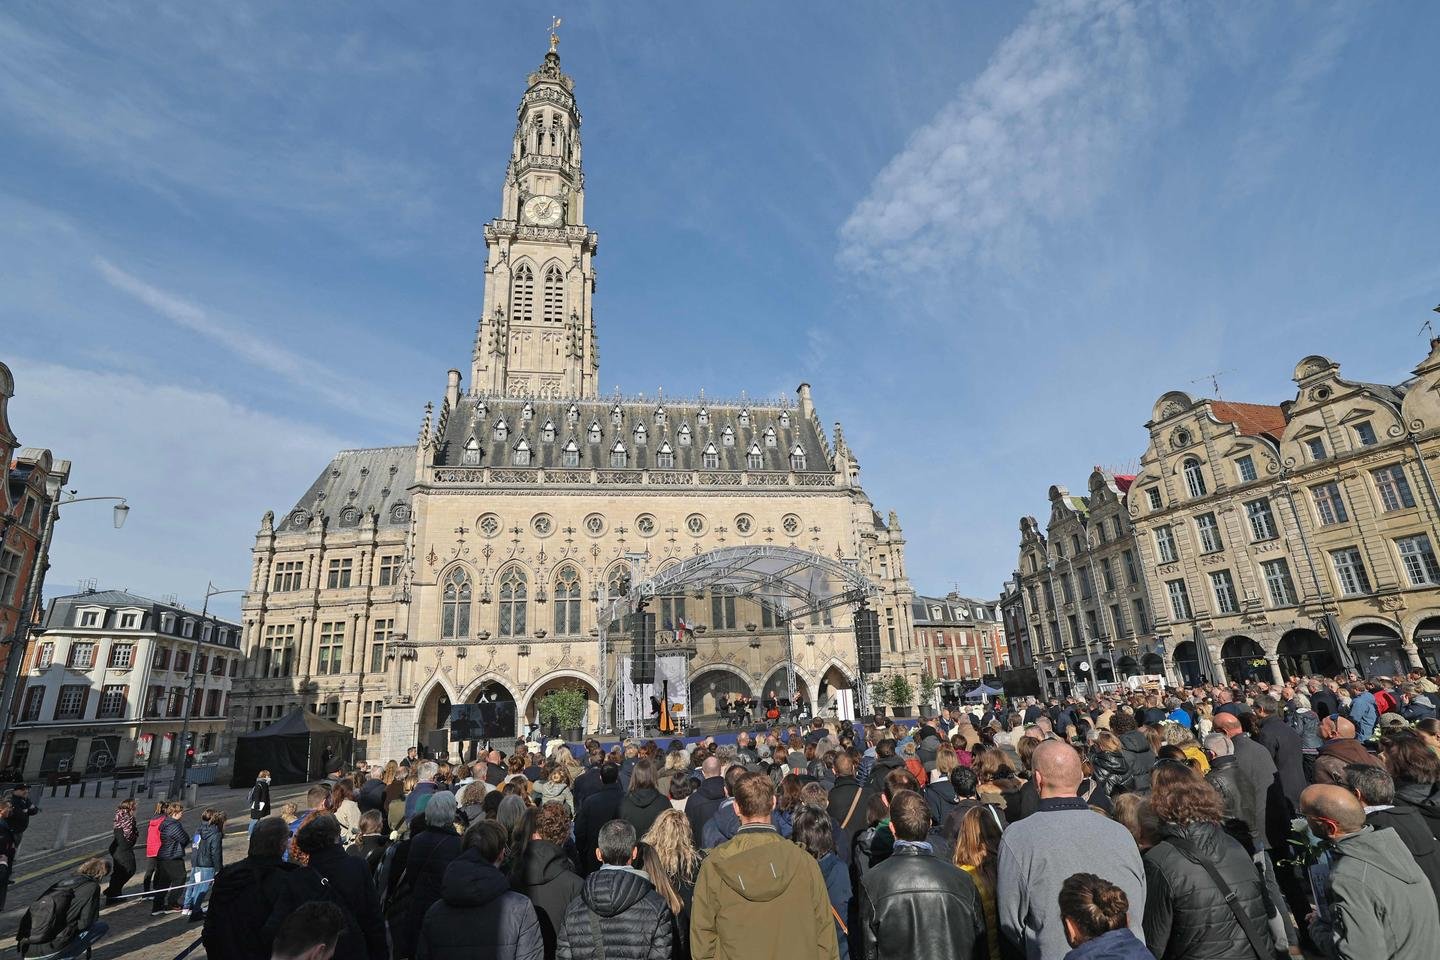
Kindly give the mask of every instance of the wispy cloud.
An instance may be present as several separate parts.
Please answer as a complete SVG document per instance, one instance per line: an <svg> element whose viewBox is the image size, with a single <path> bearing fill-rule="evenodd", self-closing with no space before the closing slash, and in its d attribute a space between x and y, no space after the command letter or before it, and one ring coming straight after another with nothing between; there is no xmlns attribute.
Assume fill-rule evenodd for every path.
<svg viewBox="0 0 1440 960"><path fill-rule="evenodd" d="M133 298L168 320L221 346L243 361L280 377L293 385L316 395L337 407L352 410L356 408L354 387L327 368L256 334L240 321L223 316L134 276L102 257L95 260L95 267L107 284Z"/></svg>
<svg viewBox="0 0 1440 960"><path fill-rule="evenodd" d="M1175 55L1185 42L1189 28L1182 16L1159 6L1121 0L1043 0L1001 45L982 72L890 161L840 230L842 265L867 273L914 272L950 266L957 257L973 257L1018 267L1047 225L1084 211L1111 186L1127 153L1165 118L1183 94L1183 59Z"/></svg>

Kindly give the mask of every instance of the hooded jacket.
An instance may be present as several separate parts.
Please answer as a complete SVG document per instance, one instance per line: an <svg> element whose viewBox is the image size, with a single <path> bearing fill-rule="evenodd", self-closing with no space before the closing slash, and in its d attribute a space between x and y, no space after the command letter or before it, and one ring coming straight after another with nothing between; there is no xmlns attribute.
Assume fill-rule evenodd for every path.
<svg viewBox="0 0 1440 960"><path fill-rule="evenodd" d="M1332 865L1330 885L1331 905L1328 927L1315 930L1316 938L1340 960L1433 960L1440 937L1440 923L1429 883L1394 830L1378 830L1368 827L1340 839L1334 846L1337 854Z"/></svg>
<svg viewBox="0 0 1440 960"><path fill-rule="evenodd" d="M585 883L576 872L571 862L559 847L546 840L531 840L512 873L512 889L528 898L534 906L537 914L547 960L555 956L558 933L564 920L567 907L581 892Z"/></svg>
<svg viewBox="0 0 1440 960"><path fill-rule="evenodd" d="M1253 957L1250 942L1219 889L1201 864L1190 860L1169 838L1186 840L1198 856L1212 864L1229 887L1268 952L1273 949L1263 885L1248 852L1215 822L1199 822L1185 825L1167 825L1165 837L1143 855L1146 877L1146 892L1143 921L1146 944L1154 955L1171 960L1228 960Z"/></svg>
<svg viewBox="0 0 1440 960"><path fill-rule="evenodd" d="M1137 729L1129 731L1119 737L1132 780L1131 789L1136 792L1148 794L1150 790L1152 769L1156 759L1149 740L1143 732Z"/></svg>
<svg viewBox="0 0 1440 960"><path fill-rule="evenodd" d="M652 824L665 811L672 808L668 798L653 788L644 788L627 792L620 801L618 817L631 824L635 829L637 838L643 839Z"/></svg>
<svg viewBox="0 0 1440 960"><path fill-rule="evenodd" d="M1428 783L1400 782L1395 785L1395 803L1397 807L1407 806L1416 808L1437 840L1440 840L1440 784Z"/></svg>
<svg viewBox="0 0 1440 960"><path fill-rule="evenodd" d="M1367 821L1376 831L1389 828L1394 830L1415 859L1417 865L1425 875L1436 895L1437 909L1440 909L1440 842L1435 839L1423 817L1416 808L1405 806L1390 806L1367 814Z"/></svg>
<svg viewBox="0 0 1440 960"><path fill-rule="evenodd" d="M693 900L691 924L691 953L693 960L738 960L761 957L783 957L787 960L838 960L838 945L826 885L817 862L796 844L783 840L772 827L747 824L729 841L712 851L701 866Z"/></svg>
<svg viewBox="0 0 1440 960"><path fill-rule="evenodd" d="M202 935L206 956L215 960L268 960L271 950L260 934L284 888L286 874L300 868L277 858L251 856L221 870L211 886Z"/></svg>
<svg viewBox="0 0 1440 960"><path fill-rule="evenodd" d="M630 868L603 867L586 878L580 895L569 904L557 943L557 960L586 960L602 956L608 960L670 960L673 941L671 911L644 873Z"/></svg>
<svg viewBox="0 0 1440 960"><path fill-rule="evenodd" d="M417 960L452 960L456 957L481 956L498 960L541 960L544 954L542 935L535 908L523 894L512 892L507 878L499 869L483 860L478 850L473 848L463 852L445 870L440 899L427 910L421 926L414 955Z"/></svg>
<svg viewBox="0 0 1440 960"><path fill-rule="evenodd" d="M205 867L219 870L223 865L223 837L221 829L211 824L207 823L201 825L198 832L198 841L194 854L193 866L197 868Z"/></svg>
<svg viewBox="0 0 1440 960"><path fill-rule="evenodd" d="M571 788L560 782L543 781L535 785L535 792L538 796L537 807L551 801L563 804L573 817L575 810L575 798Z"/></svg>

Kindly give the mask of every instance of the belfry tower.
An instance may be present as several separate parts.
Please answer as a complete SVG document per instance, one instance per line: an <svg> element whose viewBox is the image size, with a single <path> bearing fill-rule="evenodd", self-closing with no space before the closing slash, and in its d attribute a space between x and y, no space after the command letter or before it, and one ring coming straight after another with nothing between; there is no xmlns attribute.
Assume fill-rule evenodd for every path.
<svg viewBox="0 0 1440 960"><path fill-rule="evenodd" d="M546 398L593 398L597 393L598 355L592 311L594 287L593 261L599 237L585 225L579 113L573 94L573 79L561 71L557 37L552 29L551 46L538 70L531 73L518 109L517 123L498 216L486 225L484 235L488 253L483 310L478 327L472 367L471 389L487 395Z"/></svg>

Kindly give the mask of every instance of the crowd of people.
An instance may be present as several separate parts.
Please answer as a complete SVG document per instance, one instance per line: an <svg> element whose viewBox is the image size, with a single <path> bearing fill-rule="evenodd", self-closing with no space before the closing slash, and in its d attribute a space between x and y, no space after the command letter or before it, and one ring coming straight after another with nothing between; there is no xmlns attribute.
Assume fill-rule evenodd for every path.
<svg viewBox="0 0 1440 960"><path fill-rule="evenodd" d="M1440 954L1440 732L1434 683L1419 674L1399 682L1333 678L994 703L909 722L851 724L822 719L689 742L634 739L611 746L524 743L462 763L417 756L338 774L310 788L304 802L272 810L265 771L252 792L247 857L223 864L224 813L208 809L192 834L178 804L159 805L145 831L153 911L179 910L201 921L207 955L225 960L306 957L310 960L426 960L464 956L517 960L708 960L721 957L1088 960L1324 957L1339 960L1431 960ZM137 824L129 802L117 811L105 896L112 903L136 871Z"/></svg>

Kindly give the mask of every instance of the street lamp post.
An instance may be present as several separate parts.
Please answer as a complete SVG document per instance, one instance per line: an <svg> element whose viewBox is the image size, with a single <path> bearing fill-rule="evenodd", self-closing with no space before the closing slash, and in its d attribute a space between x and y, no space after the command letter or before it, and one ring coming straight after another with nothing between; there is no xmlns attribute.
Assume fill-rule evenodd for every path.
<svg viewBox="0 0 1440 960"><path fill-rule="evenodd" d="M171 792L171 797L177 799L183 794L185 774L185 762L187 755L190 720L193 711L197 669L204 635L205 621L208 614L208 604L211 597L224 594L245 593L246 589L215 589L213 582L208 582L190 663L190 674L185 698L182 728L174 765L175 769Z"/></svg>
<svg viewBox="0 0 1440 960"><path fill-rule="evenodd" d="M8 758L8 743L11 731L14 698L27 648L29 637L39 619L39 608L43 595L43 585L49 566L49 552L55 524L59 518L59 508L74 503L98 501L117 501L112 512L112 520L115 530L123 527L130 509L125 497L112 496L77 497L74 490L63 493L53 490L54 497L44 523L40 546L32 565L30 578L14 633L4 641L10 647L5 667L3 684L0 688L0 754Z"/></svg>

